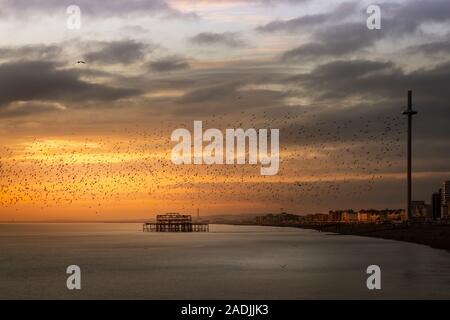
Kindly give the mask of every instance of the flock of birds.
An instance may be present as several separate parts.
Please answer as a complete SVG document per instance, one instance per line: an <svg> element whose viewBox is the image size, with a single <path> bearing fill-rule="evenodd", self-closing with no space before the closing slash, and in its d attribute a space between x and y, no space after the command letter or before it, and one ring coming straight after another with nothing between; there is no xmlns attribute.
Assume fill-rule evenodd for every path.
<svg viewBox="0 0 450 320"><path fill-rule="evenodd" d="M340 120L324 120L320 113L294 110L282 114L265 111L261 114L250 111L242 111L238 114L216 114L203 121L204 128L280 128L280 170L277 176L260 176L260 165L189 165L177 166L171 163L171 131L179 127L191 128L192 122L179 122L165 123L164 127L149 129L136 127L132 129L115 130L110 133L83 139L74 134L72 139L49 140L38 138L18 145L0 146L0 207L14 207L18 212L22 204L31 205L42 210L52 207L69 206L81 206L98 214L115 203L130 201L146 203L153 202L179 202L181 211L197 207L199 203L213 206L225 203L260 203L278 207L290 206L294 208L300 204L319 205L325 201L336 200L345 195L353 199L360 198L374 189L377 181L383 180L383 175L398 168L402 159L401 142L405 130L401 115L369 119L362 116L356 119ZM78 60L75 64L84 65L86 61ZM245 103L241 97L237 97L240 103Z"/></svg>
<svg viewBox="0 0 450 320"><path fill-rule="evenodd" d="M182 127L192 129L192 121L165 123L163 127L150 129L142 127L118 129L107 134L81 139L76 135L58 140L37 139L16 145L0 146L0 207L14 207L18 212L23 204L44 210L51 207L70 206L80 206L95 213L100 214L113 204L121 202L143 202L180 203L180 211L195 208L200 204L213 207L225 203L259 203L279 208L289 206L293 208L303 204L310 206L319 205L325 201L336 200L343 196L357 198L372 192L385 173L394 172L403 162L402 141L405 130L402 116L382 117L371 119L362 117L352 120L324 120L319 113L292 110L275 116L268 112L259 115L251 111L242 111L238 116L225 113L213 115L203 122L203 128L280 128L280 172L274 177L260 175L260 165L187 165L177 166L171 163L171 150L174 144L169 141L172 130Z"/></svg>

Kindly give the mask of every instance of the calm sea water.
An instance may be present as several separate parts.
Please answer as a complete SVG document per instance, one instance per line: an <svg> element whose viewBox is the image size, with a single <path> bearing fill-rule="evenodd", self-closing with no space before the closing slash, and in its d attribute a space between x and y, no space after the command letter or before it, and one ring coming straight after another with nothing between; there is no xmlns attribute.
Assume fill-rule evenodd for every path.
<svg viewBox="0 0 450 320"><path fill-rule="evenodd" d="M369 299L392 298L450 298L450 253L433 249L424 246L393 241L319 233L315 231L287 228L212 225L210 233L182 234L142 233L140 224L0 224L0 298L43 299L275 299L337 299L358 298ZM74 263L82 268L82 291L69 291L66 287L66 267ZM366 267L373 264L379 265L382 270L382 291L369 291L366 286Z"/></svg>

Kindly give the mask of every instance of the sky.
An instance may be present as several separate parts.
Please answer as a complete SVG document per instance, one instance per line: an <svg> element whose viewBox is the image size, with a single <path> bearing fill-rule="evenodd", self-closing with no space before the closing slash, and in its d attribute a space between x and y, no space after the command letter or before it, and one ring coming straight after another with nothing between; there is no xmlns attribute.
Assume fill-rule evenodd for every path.
<svg viewBox="0 0 450 320"><path fill-rule="evenodd" d="M407 90L413 90L414 107L419 113L414 122L414 199L430 201L431 196L450 175L449 85L450 81L450 4L448 0L405 0L376 2L381 10L381 30L369 30L366 25L368 1L270 0L241 0L191 1L187 0L75 1L0 0L0 220L83 220L142 219L166 212L196 213L198 207L203 215L286 212L302 214L349 208L403 208L405 203L406 121L401 112L405 107ZM171 134L177 128L193 129L193 120L202 120L204 128L280 129L280 170L276 176L260 176L260 165L174 165L170 159L172 147ZM81 29L67 28L68 5L77 5L81 10Z"/></svg>

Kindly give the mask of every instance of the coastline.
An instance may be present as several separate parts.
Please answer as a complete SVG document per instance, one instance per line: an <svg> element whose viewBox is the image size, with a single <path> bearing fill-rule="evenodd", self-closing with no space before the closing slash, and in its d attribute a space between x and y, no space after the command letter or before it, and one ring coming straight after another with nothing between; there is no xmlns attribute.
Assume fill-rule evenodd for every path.
<svg viewBox="0 0 450 320"><path fill-rule="evenodd" d="M343 235L350 235L375 238L405 242L423 245L436 249L446 250L450 253L450 225L426 224L413 224L409 225L403 224L398 225L392 224L324 224L320 225L314 224L259 224L249 223L248 225L268 226L277 227L289 227L305 229L312 229L320 232L333 233ZM245 223L238 223L242 225L246 225Z"/></svg>
<svg viewBox="0 0 450 320"><path fill-rule="evenodd" d="M314 228L315 229L322 232L332 232L345 235L352 235L393 240L418 244L425 245L435 249L441 249L450 252L450 225L417 224L411 224L413 225L397 226L378 225L366 226L350 226L346 225L342 226L337 226Z"/></svg>

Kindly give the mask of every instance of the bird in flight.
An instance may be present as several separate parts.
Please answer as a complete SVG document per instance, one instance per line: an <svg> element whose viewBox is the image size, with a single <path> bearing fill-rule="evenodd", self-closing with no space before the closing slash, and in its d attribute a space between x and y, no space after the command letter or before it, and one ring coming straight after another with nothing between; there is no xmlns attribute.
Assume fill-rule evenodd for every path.
<svg viewBox="0 0 450 320"><path fill-rule="evenodd" d="M86 62L81 60L79 60L78 59L77 64L86 64Z"/></svg>

